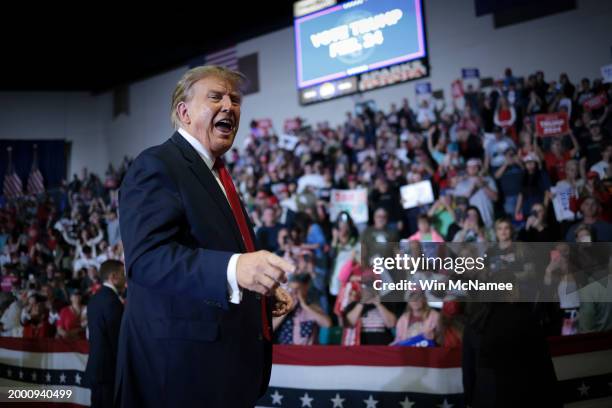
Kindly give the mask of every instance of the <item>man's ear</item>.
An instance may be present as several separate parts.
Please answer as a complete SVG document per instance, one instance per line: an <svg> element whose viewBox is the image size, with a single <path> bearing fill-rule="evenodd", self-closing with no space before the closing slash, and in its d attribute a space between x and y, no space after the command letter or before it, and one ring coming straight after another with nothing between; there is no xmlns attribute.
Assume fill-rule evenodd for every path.
<svg viewBox="0 0 612 408"><path fill-rule="evenodd" d="M188 107L186 102L183 101L178 103L176 109L178 118L181 122L186 124L189 125L191 121L190 119Z"/></svg>

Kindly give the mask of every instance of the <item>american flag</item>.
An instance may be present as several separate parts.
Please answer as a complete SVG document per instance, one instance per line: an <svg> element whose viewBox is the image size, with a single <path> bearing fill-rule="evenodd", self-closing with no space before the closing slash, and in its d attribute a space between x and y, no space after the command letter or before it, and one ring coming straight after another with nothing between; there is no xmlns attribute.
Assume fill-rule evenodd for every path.
<svg viewBox="0 0 612 408"><path fill-rule="evenodd" d="M8 164L4 179L3 188L3 193L6 199L11 199L16 198L22 196L22 192L23 188L21 179L15 171L13 164L12 157L12 147L7 147L8 157Z"/></svg>
<svg viewBox="0 0 612 408"><path fill-rule="evenodd" d="M82 383L88 355L88 345L86 341L73 341L50 339L0 337L0 402L0 407L6 401L6 389L28 389L53 390L64 391L62 399L59 394L52 395L50 399L36 399L35 403L28 406L46 406L77 407L90 405L90 390ZM66 398L68 389L71 395Z"/></svg>
<svg viewBox="0 0 612 408"><path fill-rule="evenodd" d="M274 345L272 373L268 389L257 405L261 408L277 407L300 408L385 408L389 407L414 408L426 407L459 408L464 407L461 371L461 355L459 349L374 346L343 347L339 346L282 346ZM21 388L53 388L73 391L70 401L55 399L73 407L90 405L90 393L82 382L87 359L88 345L86 341L71 341L51 339L28 339L0 337L0 404L3 400L2 387ZM612 332L550 338L549 343L565 407L611 407L612 397ZM526 406L530 398L526 395Z"/></svg>
<svg viewBox="0 0 612 408"><path fill-rule="evenodd" d="M205 55L205 65L218 65L223 66L229 68L233 70L238 70L238 58L237 54L236 47L231 47L212 53Z"/></svg>
<svg viewBox="0 0 612 408"><path fill-rule="evenodd" d="M267 392L258 402L258 408L298 407L319 408L418 408L422 407L441 408L464 408L460 349L377 346L274 346L272 374ZM612 332L549 338L549 343L564 407L612 407ZM529 396L525 396L525 406L529 406Z"/></svg>
<svg viewBox="0 0 612 408"><path fill-rule="evenodd" d="M44 192L44 182L43 177L38 167L38 156L37 145L34 145L34 150L33 161L31 169L28 180L27 188L28 194L35 196Z"/></svg>

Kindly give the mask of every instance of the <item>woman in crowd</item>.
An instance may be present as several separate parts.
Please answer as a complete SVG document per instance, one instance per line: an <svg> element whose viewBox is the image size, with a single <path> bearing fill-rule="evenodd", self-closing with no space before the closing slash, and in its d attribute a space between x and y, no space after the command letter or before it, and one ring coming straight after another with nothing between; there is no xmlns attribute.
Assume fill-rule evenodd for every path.
<svg viewBox="0 0 612 408"><path fill-rule="evenodd" d="M524 228L519 233L519 241L530 242L554 242L558 236L558 232L557 229L550 226L547 220L547 211L543 204L539 203L534 203L531 208L530 214L527 218Z"/></svg>
<svg viewBox="0 0 612 408"><path fill-rule="evenodd" d="M501 96L498 101L497 107L495 111L494 121L495 125L499 126L505 129L505 133L509 135L516 143L517 137L515 124L516 118L516 111L513 105L509 103L506 97Z"/></svg>
<svg viewBox="0 0 612 408"><path fill-rule="evenodd" d="M427 242L440 243L444 242L443 237L435 230L431 224L431 220L427 214L420 214L417 218L417 231L407 239L410 240L414 240L422 242Z"/></svg>
<svg viewBox="0 0 612 408"><path fill-rule="evenodd" d="M572 132L568 134L572 142L572 149L565 149L563 146L561 137L555 137L551 142L550 151L545 153L544 158L545 167L549 175L551 183L556 183L560 180L564 180L566 176L565 171L566 163L575 156L579 148L578 143Z"/></svg>
<svg viewBox="0 0 612 408"><path fill-rule="evenodd" d="M463 306L459 302L453 301L447 301L449 302L444 302L438 323L434 332L434 340L438 346L446 348L460 348L462 344L462 340L464 331L464 321L462 313Z"/></svg>
<svg viewBox="0 0 612 408"><path fill-rule="evenodd" d="M477 207L473 206L468 206L466 212L465 217L461 222L461 228L453 237L452 241L457 243L462 242L490 242L493 238L492 234L486 227Z"/></svg>
<svg viewBox="0 0 612 408"><path fill-rule="evenodd" d="M429 209L427 214L430 218L434 229L439 232L442 236L447 237L451 226L455 223L456 215L451 190L440 191L440 196Z"/></svg>
<svg viewBox="0 0 612 408"><path fill-rule="evenodd" d="M341 344L347 346L364 344L375 345L389 344L393 338L391 331L396 322L396 317L380 300L377 294L363 282L363 275L371 276L372 272L363 268L358 259L351 259L345 263L341 269L339 276L342 286L336 300L334 311L343 329Z"/></svg>
<svg viewBox="0 0 612 408"><path fill-rule="evenodd" d="M561 334L568 335L577 333L578 310L580 305L577 282L570 263L570 246L566 243L559 243L550 253L550 261L545 270L543 279L544 289L548 288L554 292L546 297L557 298L559 302L559 306L563 314L562 322ZM577 228L576 233L577 237L582 237L585 233L589 234L591 230L586 226Z"/></svg>
<svg viewBox="0 0 612 408"><path fill-rule="evenodd" d="M82 303L81 293L75 289L70 296L70 305L63 308L59 314L59 319L56 324L58 337L65 339L85 339L85 327L84 323L85 307Z"/></svg>
<svg viewBox="0 0 612 408"><path fill-rule="evenodd" d="M572 205L577 203L577 199L582 191L584 184L584 179L580 178L579 167L577 160L571 159L566 162L565 167L565 178L557 182L555 186L551 188L551 197L553 201L556 219L561 223L562 231L566 231L569 226L569 223L573 222L581 217L577 210L578 206L574 207Z"/></svg>
<svg viewBox="0 0 612 408"><path fill-rule="evenodd" d="M546 173L539 169L539 159L534 155L531 154L524 157L525 171L523 178L522 187L517 200L515 211L515 219L518 221L523 221L525 217L529 212L534 203L543 203L547 209L550 199L550 181Z"/></svg>
<svg viewBox="0 0 612 408"><path fill-rule="evenodd" d="M364 345L380 345L389 344L392 339L391 329L396 325L396 317L381 301L378 295L372 290L363 288L359 297L350 302L342 312L349 326L359 331L359 344Z"/></svg>
<svg viewBox="0 0 612 408"><path fill-rule="evenodd" d="M313 281L313 289L319 293L320 303L324 310L329 311L329 304L327 298L327 273L327 262L326 251L328 250L325 235L323 230L317 221L313 219L314 213L314 209L310 207L310 214L301 212L296 215L294 222L301 233L300 242L302 242L300 246L302 250L310 251L313 255L314 268L315 274Z"/></svg>
<svg viewBox="0 0 612 408"><path fill-rule="evenodd" d="M332 266L329 287L329 293L334 299L338 294L341 287L341 283L339 277L341 268L346 262L360 257L361 246L359 240L359 234L349 213L345 211L341 211L338 216L334 229L333 227L330 257Z"/></svg>
<svg viewBox="0 0 612 408"><path fill-rule="evenodd" d="M407 342L411 345L418 345L423 342L426 344L433 344L435 334L439 320L439 313L429 307L424 293L420 291L416 291L411 293L404 312L397 321L395 328L395 340L390 344L395 345Z"/></svg>
<svg viewBox="0 0 612 408"><path fill-rule="evenodd" d="M41 299L34 297L34 301L32 304L26 319L23 323L23 338L46 338L50 337L51 329L48 319L48 312Z"/></svg>
<svg viewBox="0 0 612 408"><path fill-rule="evenodd" d="M275 332L276 340L278 344L311 345L317 343L318 328L323 327L327 328L331 326L331 319L316 302L308 302L308 295L311 279L311 275L307 273L295 273L290 276L288 285L290 294L293 296L293 309L288 313L282 316L273 318L273 328Z"/></svg>
<svg viewBox="0 0 612 408"><path fill-rule="evenodd" d="M527 123L521 131L519 137L518 149L517 153L520 159L522 159L529 154L532 154L541 159L543 158L543 154L541 150L536 141L535 137L534 132L531 128L531 121L527 119Z"/></svg>

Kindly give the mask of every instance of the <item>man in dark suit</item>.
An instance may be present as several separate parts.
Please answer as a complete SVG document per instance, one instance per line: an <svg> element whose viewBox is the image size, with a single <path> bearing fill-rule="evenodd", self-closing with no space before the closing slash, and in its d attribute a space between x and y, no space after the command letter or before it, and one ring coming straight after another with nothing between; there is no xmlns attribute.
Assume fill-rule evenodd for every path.
<svg viewBox="0 0 612 408"><path fill-rule="evenodd" d="M242 75L223 67L205 66L191 69L179 81L173 94L171 116L176 132L165 143L145 150L134 160L122 182L119 198L120 230L123 241L130 292L121 328L116 387L116 396L122 407L224 407L252 407L267 388L271 367L271 318L288 312L291 305L290 296L278 286L295 267L269 251L257 251L253 230L221 156L231 148L238 128L240 117Z"/></svg>
<svg viewBox="0 0 612 408"><path fill-rule="evenodd" d="M91 408L113 408L113 393L115 378L119 334L123 310L123 306L120 296L125 286L125 275L123 262L115 260L107 260L101 265L100 274L104 284L100 289L91 299L88 304L88 321L90 350L84 380L91 390Z"/></svg>

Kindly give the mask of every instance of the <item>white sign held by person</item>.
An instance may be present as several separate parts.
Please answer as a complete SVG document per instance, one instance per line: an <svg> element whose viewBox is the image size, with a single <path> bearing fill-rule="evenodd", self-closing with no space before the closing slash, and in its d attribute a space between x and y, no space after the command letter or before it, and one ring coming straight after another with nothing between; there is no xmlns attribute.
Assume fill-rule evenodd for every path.
<svg viewBox="0 0 612 408"><path fill-rule="evenodd" d="M400 187L400 190L402 205L404 209L408 209L427 204L434 203L434 196L431 183L428 179L423 181L417 182Z"/></svg>
<svg viewBox="0 0 612 408"><path fill-rule="evenodd" d="M332 220L336 220L340 212L347 211L355 223L364 223L368 221L367 188L360 188L358 189L347 189L345 190L331 189L330 205L330 216Z"/></svg>
<svg viewBox="0 0 612 408"><path fill-rule="evenodd" d="M576 214L570 210L570 199L575 192L573 188L569 186L555 186L550 189L553 194L552 202L556 219L559 222L568 220L572 221L576 219Z"/></svg>
<svg viewBox="0 0 612 408"><path fill-rule="evenodd" d="M289 151L293 151L297 145L299 141L299 137L293 135L285 134L281 134L279 138L279 147L282 149Z"/></svg>
<svg viewBox="0 0 612 408"><path fill-rule="evenodd" d="M601 67L601 73L603 80L604 83L612 83L612 64L610 64Z"/></svg>

